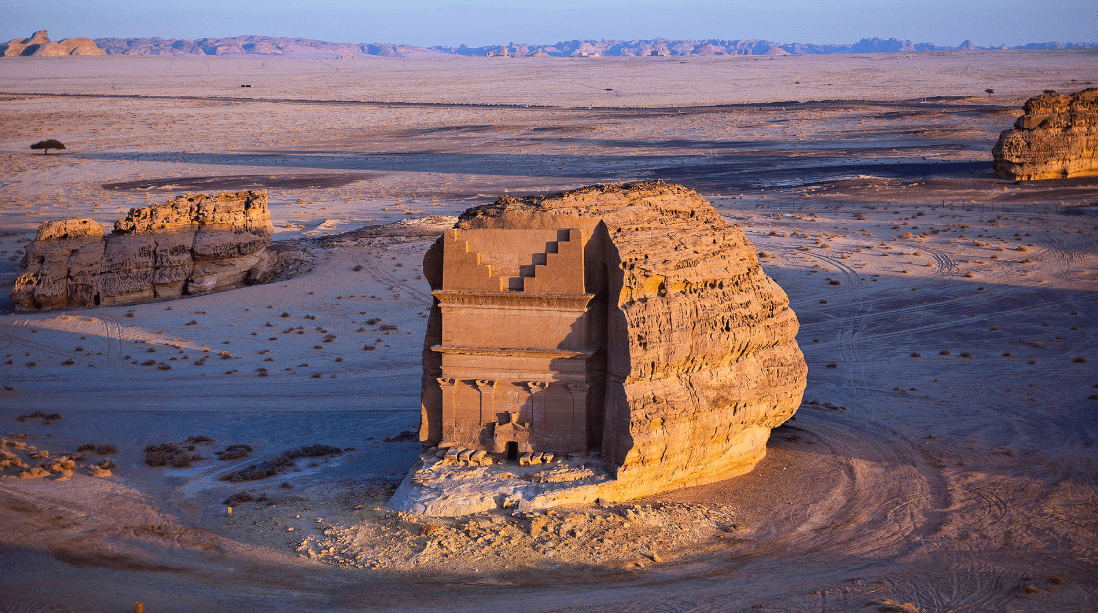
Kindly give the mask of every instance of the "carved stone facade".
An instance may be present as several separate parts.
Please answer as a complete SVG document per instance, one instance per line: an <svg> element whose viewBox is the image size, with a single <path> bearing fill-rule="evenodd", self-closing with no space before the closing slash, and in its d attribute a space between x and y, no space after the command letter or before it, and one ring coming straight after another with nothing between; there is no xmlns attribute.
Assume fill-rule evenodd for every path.
<svg viewBox="0 0 1098 613"><path fill-rule="evenodd" d="M754 245L692 189L660 182L590 187L540 198L508 198L466 211L424 256L424 271L435 298L424 336L421 441L426 445L481 450L505 457L527 452L598 456L614 480L556 496L553 500L622 500L673 488L725 479L749 471L765 454L770 430L793 416L807 383L807 367L796 342L798 323L784 292L759 266ZM430 505L470 508L454 491Z"/></svg>
<svg viewBox="0 0 1098 613"><path fill-rule="evenodd" d="M601 330L592 324L591 309L594 295L585 291L583 230L575 228L537 229L448 230L442 238L442 287L434 291L441 317L441 342L428 348L441 358L439 368L440 414L424 420L426 428L439 424L427 438L512 457L527 452L585 453L593 440L588 431L601 425L592 421L587 399L591 380L600 370Z"/></svg>

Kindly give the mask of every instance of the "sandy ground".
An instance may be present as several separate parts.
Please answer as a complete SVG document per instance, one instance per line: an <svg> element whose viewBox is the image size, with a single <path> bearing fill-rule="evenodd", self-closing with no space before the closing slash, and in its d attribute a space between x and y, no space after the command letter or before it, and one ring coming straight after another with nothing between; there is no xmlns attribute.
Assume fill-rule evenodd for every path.
<svg viewBox="0 0 1098 613"><path fill-rule="evenodd" d="M1092 611L1098 608L1098 338L1098 183L1092 179L1016 184L990 174L990 147L1029 95L1048 89L1072 92L1098 80L1095 54L1014 52L670 61L449 59L357 61L106 59L0 61L0 114L0 281L11 286L23 248L43 220L81 214L109 224L133 207L196 190L267 188L279 240L309 240L312 269L287 281L176 301L25 315L0 299L0 429L7 452L29 466L54 462L51 476L19 479L11 466L0 481L0 611L122 611L143 600L146 611L448 609L671 611ZM387 513L382 505L419 453L415 441L384 441L418 425L419 355L429 298L419 262L435 231L428 215L451 215L501 194L544 193L591 183L652 178L680 182L698 190L748 233L799 315L810 383L797 418L774 432L760 467L744 477L621 505L437 520ZM278 476L234 483L219 477L303 445L331 445L342 453L299 459ZM190 467L147 467L145 447L209 436ZM69 145L63 155L30 155L28 144L52 136ZM236 443L253 447L248 457L222 461L214 454ZM366 234L338 233L403 220L414 222ZM228 516L226 499L249 494ZM351 104L352 100L416 103L403 105ZM75 458L69 476L58 457Z"/></svg>

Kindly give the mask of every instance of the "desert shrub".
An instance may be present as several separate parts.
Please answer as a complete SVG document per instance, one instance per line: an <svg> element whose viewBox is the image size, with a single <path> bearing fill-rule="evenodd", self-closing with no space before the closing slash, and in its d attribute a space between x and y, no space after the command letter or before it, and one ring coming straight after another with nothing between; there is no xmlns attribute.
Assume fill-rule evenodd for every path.
<svg viewBox="0 0 1098 613"><path fill-rule="evenodd" d="M959 357L972 359L973 355L970 352L966 351L964 351L959 354Z"/></svg>
<svg viewBox="0 0 1098 613"><path fill-rule="evenodd" d="M40 466L26 469L18 474L18 478L22 479L43 477L51 475L50 471Z"/></svg>
<svg viewBox="0 0 1098 613"><path fill-rule="evenodd" d="M96 444L92 443L85 443L80 445L77 449L78 452L93 451L97 448Z"/></svg>
<svg viewBox="0 0 1098 613"><path fill-rule="evenodd" d="M32 419L42 419L42 425L50 425L53 421L62 419L62 416L56 412L48 414L41 410L37 410L32 413L26 414L22 414L17 417L17 421L22 423Z"/></svg>
<svg viewBox="0 0 1098 613"><path fill-rule="evenodd" d="M200 453L194 453L194 447L180 448L176 443L163 443L158 445L148 445L145 449L145 463L151 467L170 466L178 468L189 467L192 462L203 459Z"/></svg>
<svg viewBox="0 0 1098 613"><path fill-rule="evenodd" d="M229 446L224 450L216 452L215 453L219 460L225 461L246 458L253 450L252 446L245 444L234 444Z"/></svg>
<svg viewBox="0 0 1098 613"><path fill-rule="evenodd" d="M944 355L942 356L949 355L950 355L951 352L948 350L943 350L941 351L940 351L939 355Z"/></svg>
<svg viewBox="0 0 1098 613"><path fill-rule="evenodd" d="M108 443L109 444L105 444L99 445L95 448L96 455L108 455L117 454L118 452L116 445Z"/></svg>
<svg viewBox="0 0 1098 613"><path fill-rule="evenodd" d="M238 492L233 494L221 503L227 506L237 506L242 503L246 502L253 501L254 497L248 492Z"/></svg>
<svg viewBox="0 0 1098 613"><path fill-rule="evenodd" d="M419 437L417 432L408 430L410 431L404 431L394 436L385 438L384 442L390 443L395 442L416 441Z"/></svg>
<svg viewBox="0 0 1098 613"><path fill-rule="evenodd" d="M829 363L825 365L828 368L836 368L838 367L837 363Z"/></svg>
<svg viewBox="0 0 1098 613"><path fill-rule="evenodd" d="M319 457L342 454L342 450L336 447L317 444L284 451L280 456L250 465L240 470L225 474L220 479L224 481L238 482L243 481L258 480L276 475L289 469L296 459L303 457Z"/></svg>
<svg viewBox="0 0 1098 613"><path fill-rule="evenodd" d="M10 467L19 468L26 468L27 466L18 456L5 449L0 448L0 470L4 470Z"/></svg>
<svg viewBox="0 0 1098 613"><path fill-rule="evenodd" d="M917 352L912 352L910 355L910 357L914 358L918 358L922 356Z"/></svg>
<svg viewBox="0 0 1098 613"><path fill-rule="evenodd" d="M67 456L61 456L45 463L39 464L39 467L48 471L53 474L57 474L63 476L71 476L72 472L75 467L75 461L71 458Z"/></svg>
<svg viewBox="0 0 1098 613"><path fill-rule="evenodd" d="M364 351L371 351L376 350L376 347L372 345L365 345L363 348Z"/></svg>
<svg viewBox="0 0 1098 613"><path fill-rule="evenodd" d="M32 453L28 456L32 459L46 459L50 457L49 450L39 450Z"/></svg>
<svg viewBox="0 0 1098 613"><path fill-rule="evenodd" d="M154 359L150 359L142 363L142 366L151 366L156 365L156 360Z"/></svg>
<svg viewBox="0 0 1098 613"><path fill-rule="evenodd" d="M1081 356L1080 357L1076 357L1072 359L1073 364L1074 363L1086 363L1086 358Z"/></svg>
<svg viewBox="0 0 1098 613"><path fill-rule="evenodd" d="M43 155L48 155L48 150L52 149L59 150L65 150L66 146L60 141L56 139L47 139L33 143L30 147L33 150L43 150Z"/></svg>
<svg viewBox="0 0 1098 613"><path fill-rule="evenodd" d="M376 325L382 321L378 318L371 318L366 321L367 326L368 325Z"/></svg>
<svg viewBox="0 0 1098 613"><path fill-rule="evenodd" d="M359 265L355 265L353 268L353 271L358 272L359 272L365 269L364 268L360 263Z"/></svg>
<svg viewBox="0 0 1098 613"><path fill-rule="evenodd" d="M398 329L399 328L395 325L389 324L384 324L378 327L378 329L382 331L394 331Z"/></svg>

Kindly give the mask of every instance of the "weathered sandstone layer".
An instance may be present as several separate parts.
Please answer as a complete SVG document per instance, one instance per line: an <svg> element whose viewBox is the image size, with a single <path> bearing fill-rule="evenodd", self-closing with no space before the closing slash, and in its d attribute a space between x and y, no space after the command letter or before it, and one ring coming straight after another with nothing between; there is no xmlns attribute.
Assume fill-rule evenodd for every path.
<svg viewBox="0 0 1098 613"><path fill-rule="evenodd" d="M1098 88L1090 88L1072 95L1051 92L1029 99L1024 106L1025 114L1016 121L1014 129L1003 131L993 149L994 170L1005 177L1022 180L1051 179L1098 175Z"/></svg>
<svg viewBox="0 0 1098 613"><path fill-rule="evenodd" d="M50 42L46 29L34 33L31 37L24 39L14 39L6 43L0 44L0 57L32 56L37 57L82 56L106 56L106 52L98 47L92 39L83 37L69 38L56 42Z"/></svg>
<svg viewBox="0 0 1098 613"><path fill-rule="evenodd" d="M424 271L436 295L452 301L444 286L443 245L465 237L491 244L490 230L524 231L568 229L569 241L582 236L584 292L589 298L584 337L597 344L593 357L586 358L587 439L589 459L599 457L610 478L587 480L581 488L536 492L537 500L511 501L519 507L540 508L564 502L629 499L669 489L721 480L747 472L763 457L770 430L788 420L799 406L806 383L807 367L795 339L799 324L783 290L761 270L752 243L695 191L658 181L644 184L596 186L542 198L501 198L493 204L469 209L459 219L454 237L439 240L424 258ZM449 515L482 510L494 497L447 492L445 482L492 488L492 466L465 467L467 475L449 474L463 454L450 453L438 463L427 453L390 504L403 510ZM443 398L464 382L444 377L444 314L460 308L434 301L425 341L422 442L446 448ZM537 432L538 410L553 403L550 394L559 379L551 376L530 388L529 400L515 409L509 421L528 422L530 441L553 439ZM491 389L498 411L502 383L473 380L471 389ZM525 281L527 293L542 269L552 271L554 254ZM489 300L497 291L477 291L478 300ZM517 350L513 368L520 371L519 357L531 350ZM499 505L515 492L494 498ZM470 255L490 261L491 253ZM524 426L504 423L494 429ZM573 368L559 377L575 376ZM527 327L538 325L531 315Z"/></svg>
<svg viewBox="0 0 1098 613"><path fill-rule="evenodd" d="M46 222L39 227L36 239L29 246L19 268L21 272L10 295L18 310L54 309L119 304L190 294L200 294L237 285L262 274L264 251L273 233L265 192L248 191L215 195L189 195L151 206L131 209L127 217L116 222L112 233L104 236L103 229L94 220L77 218Z"/></svg>

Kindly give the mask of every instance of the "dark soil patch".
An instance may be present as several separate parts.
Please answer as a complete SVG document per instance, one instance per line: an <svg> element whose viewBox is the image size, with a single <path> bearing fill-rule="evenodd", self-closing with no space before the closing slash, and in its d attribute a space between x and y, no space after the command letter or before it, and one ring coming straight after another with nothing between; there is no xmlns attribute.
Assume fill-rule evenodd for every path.
<svg viewBox="0 0 1098 613"><path fill-rule="evenodd" d="M104 190L148 190L153 189L179 191L238 191L248 189L314 189L334 187L340 187L369 178L371 176L364 173L342 174L298 174L281 176L265 175L240 175L181 177L109 183L101 184Z"/></svg>

